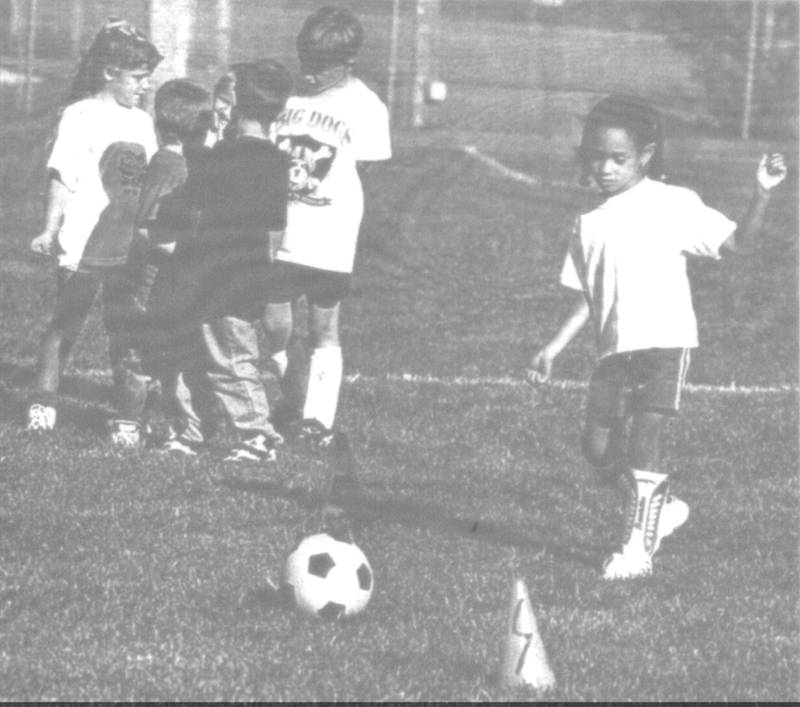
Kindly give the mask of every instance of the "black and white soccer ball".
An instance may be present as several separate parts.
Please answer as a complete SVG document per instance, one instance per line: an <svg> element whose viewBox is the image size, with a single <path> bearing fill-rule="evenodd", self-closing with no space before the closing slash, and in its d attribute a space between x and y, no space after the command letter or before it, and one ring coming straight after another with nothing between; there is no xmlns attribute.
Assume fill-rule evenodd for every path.
<svg viewBox="0 0 800 707"><path fill-rule="evenodd" d="M325 532L305 537L288 556L284 566L281 588L291 603L304 613L325 618L339 618L353 616L365 608L372 594L374 582L372 569L366 557L359 547L354 543L338 540Z"/></svg>

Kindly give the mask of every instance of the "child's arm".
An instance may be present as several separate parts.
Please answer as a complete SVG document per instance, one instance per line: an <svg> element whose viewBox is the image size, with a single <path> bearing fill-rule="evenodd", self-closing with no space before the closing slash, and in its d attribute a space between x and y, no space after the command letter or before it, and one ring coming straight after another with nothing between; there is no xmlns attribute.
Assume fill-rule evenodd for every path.
<svg viewBox="0 0 800 707"><path fill-rule="evenodd" d="M54 255L57 247L57 237L63 218L66 204L70 194L68 187L62 182L56 172L51 172L48 188L45 217L45 226L43 232L33 239L30 246L34 252L46 255Z"/></svg>
<svg viewBox="0 0 800 707"><path fill-rule="evenodd" d="M735 231L721 246L728 250L740 254L751 253L755 246L763 225L766 209L769 202L772 190L786 178L787 170L783 155L776 153L764 155L759 164L756 177L757 184L747 210Z"/></svg>
<svg viewBox="0 0 800 707"><path fill-rule="evenodd" d="M589 320L590 314L589 306L584 295L580 293L569 314L552 340L532 357L526 375L526 381L533 385L539 382L545 381L550 377L554 360L577 334Z"/></svg>

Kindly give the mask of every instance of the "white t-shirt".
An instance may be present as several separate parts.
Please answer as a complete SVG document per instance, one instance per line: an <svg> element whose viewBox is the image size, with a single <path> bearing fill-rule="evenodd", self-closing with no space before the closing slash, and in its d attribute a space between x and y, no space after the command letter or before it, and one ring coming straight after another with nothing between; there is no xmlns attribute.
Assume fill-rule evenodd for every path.
<svg viewBox="0 0 800 707"><path fill-rule="evenodd" d="M651 348L692 348L698 345L697 327L686 268L686 255L719 258L719 248L735 230L736 224L719 212L705 205L696 193L689 189L645 179L634 187L605 201L602 205L577 220L561 275L561 284L584 293L589 303L600 356Z"/></svg>
<svg viewBox="0 0 800 707"><path fill-rule="evenodd" d="M147 113L137 108L127 108L115 103L88 97L66 107L59 122L57 136L47 166L59 173L60 179L70 191L58 237L59 244L63 252L59 257L59 266L74 270L78 268L88 241L106 208L117 195L132 202L137 199L147 162L158 148L153 122ZM119 214L105 213L113 221L119 218ZM109 171L109 163L113 163L114 169ZM103 253L98 253L101 262Z"/></svg>
<svg viewBox="0 0 800 707"><path fill-rule="evenodd" d="M276 146L290 155L289 200L285 235L275 258L284 261L336 272L352 272L359 230L363 213L363 192L356 166L357 161L377 161L389 159L391 155L388 112L378 96L359 80L351 77L320 94L290 97L285 107L272 126L271 137Z"/></svg>

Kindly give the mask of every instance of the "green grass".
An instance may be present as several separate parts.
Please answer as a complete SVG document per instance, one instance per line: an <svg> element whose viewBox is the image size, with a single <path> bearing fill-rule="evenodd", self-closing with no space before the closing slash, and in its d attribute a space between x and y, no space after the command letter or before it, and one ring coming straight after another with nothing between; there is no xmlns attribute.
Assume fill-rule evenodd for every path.
<svg viewBox="0 0 800 707"><path fill-rule="evenodd" d="M490 380L518 377L528 356L557 327L566 303L555 279L564 253L560 229L571 211L587 197L575 189L569 143L507 143L485 135L480 146L512 168L540 178L537 188L501 176L453 146L453 134L398 135L396 159L371 175L354 291L343 310L345 373L360 376L343 387L339 421L356 451L364 493L341 501L345 516L325 519L321 512L331 461L291 447L269 471L222 465L215 450L195 461L166 460L152 453L121 455L106 447L101 432L109 396L102 326L94 312L75 351L62 402L63 425L49 438L26 437L20 427L22 404L55 287L52 268L26 251L41 219L39 172L43 119L0 130L0 312L0 685L0 700L497 700L537 697L501 689L495 682L513 575L525 578L557 682L553 700L791 701L799 697L797 392L759 394L687 393L682 416L669 427L663 467L675 475L677 492L693 507L689 524L664 543L652 579L606 585L598 580L598 567L615 542L621 510L615 494L598 484L577 450L584 391L547 386L537 390ZM795 174L772 202L763 245L753 258L691 264L701 337L689 382L708 385L797 386L797 186ZM348 623L309 620L281 606L269 588L296 539L327 527L351 532L375 570L376 590L366 612ZM744 206L760 146L689 138L670 144L674 179L698 189L707 201L737 218ZM557 363L558 378L584 381L593 367L593 342L583 333ZM430 384L397 379L402 373L439 378Z"/></svg>

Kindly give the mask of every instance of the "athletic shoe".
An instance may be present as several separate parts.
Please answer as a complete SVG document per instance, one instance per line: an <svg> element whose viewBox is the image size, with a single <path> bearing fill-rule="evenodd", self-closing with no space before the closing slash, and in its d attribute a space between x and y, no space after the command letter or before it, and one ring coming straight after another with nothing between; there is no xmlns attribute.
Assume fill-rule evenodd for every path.
<svg viewBox="0 0 800 707"><path fill-rule="evenodd" d="M178 436L166 440L160 447L158 451L166 453L172 453L186 457L193 457L198 455L200 444L184 439Z"/></svg>
<svg viewBox="0 0 800 707"><path fill-rule="evenodd" d="M658 528L653 554L658 551L662 540L671 534L685 523L689 516L689 507L686 502L676 497L669 497L662 507L659 519Z"/></svg>
<svg viewBox="0 0 800 707"><path fill-rule="evenodd" d="M296 438L301 441L305 441L318 448L325 448L331 445L334 438L334 432L316 419L304 419L300 424L296 432Z"/></svg>
<svg viewBox="0 0 800 707"><path fill-rule="evenodd" d="M689 506L682 500L676 497L671 497L662 505L658 519L657 529L648 529L653 538L652 551L648 553L646 549L631 541L624 546L621 552L614 553L604 566L603 578L608 580L613 579L622 579L652 575L652 558L660 547L662 540L683 525L689 517Z"/></svg>
<svg viewBox="0 0 800 707"><path fill-rule="evenodd" d="M111 443L116 447L123 449L135 449L140 447L142 442L141 426L139 422L119 419L113 419L108 422Z"/></svg>
<svg viewBox="0 0 800 707"><path fill-rule="evenodd" d="M56 418L56 410L54 407L37 403L33 403L29 408L27 412L27 420L25 430L29 432L39 432L50 431L54 429Z"/></svg>
<svg viewBox="0 0 800 707"><path fill-rule="evenodd" d="M606 561L603 571L603 579L607 580L636 578L652 575L652 557L642 547L638 547L629 542L620 552L615 553Z"/></svg>
<svg viewBox="0 0 800 707"><path fill-rule="evenodd" d="M223 461L239 462L243 461L258 462L267 462L274 461L277 455L276 448L278 443L277 438L282 441L282 437L278 435L274 437L263 434L258 434L233 446Z"/></svg>

